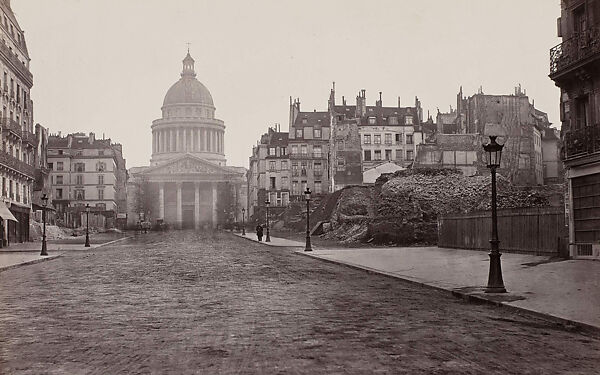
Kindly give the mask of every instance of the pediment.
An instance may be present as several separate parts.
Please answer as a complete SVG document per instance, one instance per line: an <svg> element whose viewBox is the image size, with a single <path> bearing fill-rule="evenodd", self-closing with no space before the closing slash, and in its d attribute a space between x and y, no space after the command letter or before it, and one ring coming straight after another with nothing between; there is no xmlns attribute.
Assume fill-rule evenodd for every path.
<svg viewBox="0 0 600 375"><path fill-rule="evenodd" d="M227 175L236 174L236 172L229 169L229 168L220 166L206 160L190 155L185 155L166 162L157 166L150 168L143 173L148 175L183 174L193 174L216 175Z"/></svg>

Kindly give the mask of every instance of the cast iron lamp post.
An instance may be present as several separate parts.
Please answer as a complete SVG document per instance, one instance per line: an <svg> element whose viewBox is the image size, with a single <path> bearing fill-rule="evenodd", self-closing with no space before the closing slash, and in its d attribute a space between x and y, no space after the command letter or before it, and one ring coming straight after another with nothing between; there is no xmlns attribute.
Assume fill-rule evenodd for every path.
<svg viewBox="0 0 600 375"><path fill-rule="evenodd" d="M492 237L490 241L491 246L491 250L489 254L490 260L490 264L488 282L485 293L507 293L503 282L500 258L501 254L499 251L499 243L497 229L497 213L496 190L496 169L501 165L501 157L503 146L496 142L497 136L489 136L490 141L487 145L483 145L487 160L487 166L491 171L492 198Z"/></svg>
<svg viewBox="0 0 600 375"><path fill-rule="evenodd" d="M306 240L305 251L312 251L310 235L310 221L309 217L310 213L309 208L310 210L310 204L311 192L309 188L307 187L305 192L304 192L307 205L306 208L307 208L306 225Z"/></svg>
<svg viewBox="0 0 600 375"><path fill-rule="evenodd" d="M42 198L43 204L42 214L43 224L43 226L42 247L40 255L43 256L47 256L48 254L47 250L46 233L46 210L47 206L48 198L46 194L43 194Z"/></svg>
<svg viewBox="0 0 600 375"><path fill-rule="evenodd" d="M242 208L242 235L244 236L246 235L245 230L245 208Z"/></svg>
<svg viewBox="0 0 600 375"><path fill-rule="evenodd" d="M270 201L268 200L265 201L266 209L266 235L265 242L271 242L269 228L269 209Z"/></svg>
<svg viewBox="0 0 600 375"><path fill-rule="evenodd" d="M90 247L89 234L89 216L90 208L89 204L86 204L86 236L85 247Z"/></svg>

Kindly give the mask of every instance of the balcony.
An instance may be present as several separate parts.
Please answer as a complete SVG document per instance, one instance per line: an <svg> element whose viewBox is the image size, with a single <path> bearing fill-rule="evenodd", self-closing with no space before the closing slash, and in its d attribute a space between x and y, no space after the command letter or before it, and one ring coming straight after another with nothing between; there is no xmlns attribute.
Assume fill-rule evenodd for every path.
<svg viewBox="0 0 600 375"><path fill-rule="evenodd" d="M27 131L23 131L22 134L22 138L23 142L25 142L33 146L37 145L36 144L36 137L34 133Z"/></svg>
<svg viewBox="0 0 600 375"><path fill-rule="evenodd" d="M564 41L550 50L550 75L556 75L597 54L600 53L600 26L596 25L587 29L583 32L577 34L571 38Z"/></svg>
<svg viewBox="0 0 600 375"><path fill-rule="evenodd" d="M563 137L564 143L563 149L564 153L563 161L569 159L595 153L600 151L600 123L593 125L587 126L577 129L575 129L565 132Z"/></svg>
<svg viewBox="0 0 600 375"><path fill-rule="evenodd" d="M20 73L22 79L23 79L29 88L33 85L33 75L18 57L13 53L5 42L0 42L0 52L5 58L9 62L15 67L18 73Z"/></svg>
<svg viewBox="0 0 600 375"><path fill-rule="evenodd" d="M14 157L9 154L4 152L0 152L0 164L17 171L30 177L33 179L35 176L35 171L34 167Z"/></svg>
<svg viewBox="0 0 600 375"><path fill-rule="evenodd" d="M303 153L289 154L290 159L323 159L325 155L321 152L319 153Z"/></svg>
<svg viewBox="0 0 600 375"><path fill-rule="evenodd" d="M4 132L4 130L9 131L13 133L18 137L22 137L22 132L21 125L15 121L9 118L1 118L0 121L0 125Z"/></svg>

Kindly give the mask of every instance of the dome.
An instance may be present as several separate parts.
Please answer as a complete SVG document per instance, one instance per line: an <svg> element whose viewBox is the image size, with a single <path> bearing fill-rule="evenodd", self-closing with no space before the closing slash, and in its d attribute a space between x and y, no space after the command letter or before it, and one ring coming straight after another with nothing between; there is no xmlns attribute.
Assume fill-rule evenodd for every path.
<svg viewBox="0 0 600 375"><path fill-rule="evenodd" d="M181 79L171 86L164 98L163 106L181 104L199 104L214 107L213 99L208 89L194 77L182 77Z"/></svg>
<svg viewBox="0 0 600 375"><path fill-rule="evenodd" d="M183 61L183 68L180 80L173 84L167 92L163 102L163 106L183 104L197 104L214 107L213 99L208 89L200 82L195 78L196 76L194 69L194 60L188 52Z"/></svg>

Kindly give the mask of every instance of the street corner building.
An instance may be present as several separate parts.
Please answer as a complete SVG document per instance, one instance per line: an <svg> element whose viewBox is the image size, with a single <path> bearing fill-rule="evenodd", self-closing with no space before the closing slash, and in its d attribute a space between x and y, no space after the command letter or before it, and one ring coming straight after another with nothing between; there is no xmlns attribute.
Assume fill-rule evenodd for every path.
<svg viewBox="0 0 600 375"><path fill-rule="evenodd" d="M165 224L169 227L178 229L195 228L212 228L241 220L241 213L246 201L246 190L242 188L245 180L246 168L227 166L224 147L225 125L223 121L215 117L215 107L211 93L196 77L194 66L195 61L188 52L183 61L183 68L180 79L170 87L164 98L161 118L152 122L152 154L149 166L131 168L129 171L130 179L128 183L128 227L135 227L146 221L153 225Z"/></svg>
<svg viewBox="0 0 600 375"><path fill-rule="evenodd" d="M561 16L558 20L558 37L562 37L562 42L550 50L550 77L560 89L560 97L561 135L562 147L560 155L564 165L567 183L565 199L569 226L570 255L575 258L600 258L600 0L563 1L561 3Z"/></svg>

